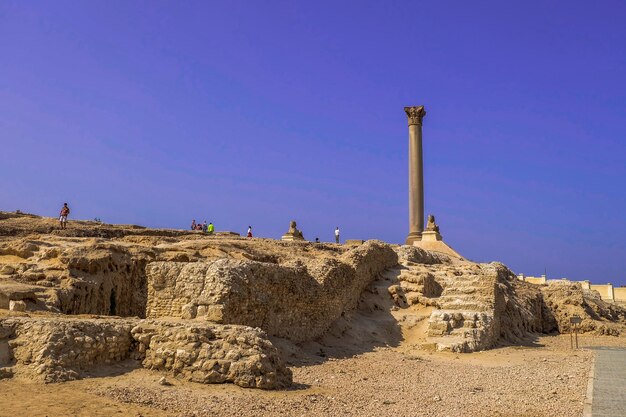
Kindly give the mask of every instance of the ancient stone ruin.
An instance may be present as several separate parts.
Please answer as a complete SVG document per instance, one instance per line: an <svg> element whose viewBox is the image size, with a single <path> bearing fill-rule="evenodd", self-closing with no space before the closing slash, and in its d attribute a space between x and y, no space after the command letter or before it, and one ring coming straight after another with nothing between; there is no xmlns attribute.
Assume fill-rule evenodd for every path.
<svg viewBox="0 0 626 417"><path fill-rule="evenodd" d="M143 366L158 373L200 383L233 383L243 387L274 389L289 387L293 378L279 347L287 342L293 346L318 339L330 333L341 335L353 315L362 312L387 318L386 328L373 331L378 334L398 332L413 337L420 348L464 352L486 349L505 343L518 343L538 333L568 332L569 317L575 314L583 317L582 331L615 335L624 332L626 310L605 303L591 291L578 286L534 285L519 281L507 267L499 263L481 264L412 246L399 246L371 240L356 246L345 246L221 236L74 221L66 230L56 230L54 220L21 214L0 213L0 378L26 378L49 382L73 380L122 362L131 367ZM394 344L391 338L378 343Z"/></svg>
<svg viewBox="0 0 626 417"><path fill-rule="evenodd" d="M297 222L292 220L290 223L290 226L288 230L281 238L281 240L288 241L294 241L296 240L301 241L305 241L302 231L297 228Z"/></svg>
<svg viewBox="0 0 626 417"><path fill-rule="evenodd" d="M286 338L295 342L313 339L322 335L343 312L355 308L360 294L375 277L397 262L397 256L389 245L373 242L348 250L317 245L297 248L278 242L251 242L244 239L212 237L169 231L162 233L140 229L86 224L73 230L38 232L48 220L18 216L4 220L0 242L0 376L32 376L48 383L74 379L92 368L130 359L138 360L146 368L167 372L181 378L203 383L230 382L246 387L279 388L291 385L291 374L267 336ZM18 229L26 220L32 223L23 230Z"/></svg>

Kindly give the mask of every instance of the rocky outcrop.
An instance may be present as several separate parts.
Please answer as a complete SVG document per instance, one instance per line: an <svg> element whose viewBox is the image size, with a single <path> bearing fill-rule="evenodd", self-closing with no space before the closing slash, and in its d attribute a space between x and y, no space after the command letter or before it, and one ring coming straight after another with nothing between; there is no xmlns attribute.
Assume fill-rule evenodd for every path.
<svg viewBox="0 0 626 417"><path fill-rule="evenodd" d="M291 373L281 360L276 349L261 330L243 326L227 326L194 322L182 322L146 321L135 319L96 319L11 317L0 320L0 379L15 376L51 383L79 379L87 372L131 358L138 358L146 368L170 373L177 377L200 383L218 383L231 382L243 387L270 389L283 388L291 385Z"/></svg>
<svg viewBox="0 0 626 417"><path fill-rule="evenodd" d="M84 241L75 239L50 241L30 239L19 239L5 243L0 243L0 261L4 278L0 275L0 309L3 303L2 299L25 301L27 310L46 310L68 314L88 314L130 316L145 316L146 294L145 265L156 256L153 250L136 245L106 242L101 240L91 239Z"/></svg>
<svg viewBox="0 0 626 417"><path fill-rule="evenodd" d="M531 335L539 333L547 333L551 330L545 325L546 321L544 302L541 292L531 284L519 281L516 277L505 265L498 263L493 263L498 275L497 282L495 313L499 323L499 336L497 342L503 342L515 344L522 343Z"/></svg>
<svg viewBox="0 0 626 417"><path fill-rule="evenodd" d="M593 291L583 289L580 283L555 281L544 285L536 285L521 281L502 263L480 264L456 260L407 246L397 248L401 265L393 274L397 279L397 283L389 287L389 293L397 307L406 308L417 304L435 307L430 316L427 330L428 340L424 345L431 345L440 350L449 350L457 352L468 352L485 349L504 343L519 343L538 333L549 333L555 331L566 333L570 331L570 318L575 315L583 319L579 331L599 334L618 335L626 329L626 309L614 304L606 303Z"/></svg>
<svg viewBox="0 0 626 417"><path fill-rule="evenodd" d="M132 330L133 338L140 343L139 350L144 353L143 366L150 369L168 372L179 378L201 383L218 383L231 382L243 387L267 389L285 388L292 384L292 372L285 367L276 349L261 330L245 326L227 325L223 326L198 322L188 323L157 321L143 321Z"/></svg>
<svg viewBox="0 0 626 417"><path fill-rule="evenodd" d="M218 323L241 324L262 328L271 335L288 338L296 342L313 339L323 334L328 328L344 311L354 308L360 295L367 285L380 273L397 263L396 255L389 245L370 241L336 258L309 259L305 258L292 259L281 264L227 259L196 263L156 262L149 264L147 268L149 301L146 315L150 318L166 317L201 318Z"/></svg>
<svg viewBox="0 0 626 417"><path fill-rule="evenodd" d="M569 333L571 328L570 317L579 316L582 320L578 331L594 333L600 335L618 335L626 332L626 309L618 305L604 302L595 291L583 289L581 283L566 281L552 281L545 285L535 286L542 294L545 301L544 313L545 317L545 326L547 331L557 331L561 333Z"/></svg>
<svg viewBox="0 0 626 417"><path fill-rule="evenodd" d="M147 300L146 265L154 261L189 263L210 261L221 259L258 262L279 265L286 264L299 259L309 263L319 259L337 259L347 252L347 248L330 245L303 243L298 244L263 240L247 241L241 238L226 236L210 236L199 234L184 235L180 238L138 235L126 236L122 239L60 237L51 235L19 237L15 238L2 236L4 229L0 220L0 309L10 309L13 304L16 310L35 311L47 311L72 315L86 314L145 317Z"/></svg>
<svg viewBox="0 0 626 417"><path fill-rule="evenodd" d="M0 370L3 366L7 374L15 373L21 376L46 382L57 382L78 379L82 372L98 366L116 363L129 357L133 343L130 331L134 323L130 320L113 320L61 319L45 318L39 319L17 318L0 319Z"/></svg>

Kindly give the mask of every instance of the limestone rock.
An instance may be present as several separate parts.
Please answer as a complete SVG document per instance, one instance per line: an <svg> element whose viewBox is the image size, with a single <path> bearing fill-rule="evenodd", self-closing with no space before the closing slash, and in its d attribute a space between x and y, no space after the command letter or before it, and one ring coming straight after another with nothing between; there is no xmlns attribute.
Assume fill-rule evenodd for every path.
<svg viewBox="0 0 626 417"><path fill-rule="evenodd" d="M105 320L99 321L84 319L47 318L43 319L21 318L0 319L0 328L11 329L0 335L0 352L3 344L6 348L5 364L14 364L14 370L17 375L47 382L57 382L78 379L82 373L96 366L115 363L127 358L131 352L132 339L130 335L133 320Z"/></svg>
<svg viewBox="0 0 626 417"><path fill-rule="evenodd" d="M562 333L570 332L570 324L569 319L576 314L583 319L579 328L579 332L589 332L601 335L618 335L626 332L626 308L621 306L603 301L598 294L591 290L583 289L581 283L564 281L553 281L545 285L533 286L542 292L545 303L544 312L546 317L545 324L547 332L556 330Z"/></svg>
<svg viewBox="0 0 626 417"><path fill-rule="evenodd" d="M345 253L337 258L308 259L302 258L286 262L281 265L263 262L221 259L210 262L180 263L170 262L152 262L146 268L148 279L148 301L147 317L152 318L168 317L199 318L227 324L239 324L262 328L271 335L288 338L296 342L313 339L322 335L343 312L354 308L363 289L382 272L397 262L396 255L389 245L371 241Z"/></svg>
<svg viewBox="0 0 626 417"><path fill-rule="evenodd" d="M243 387L268 389L285 388L292 384L292 374L282 361L276 349L261 330L243 326L229 325L223 326L199 322L181 323L158 321L143 321L132 329L134 339L145 346L145 358L143 362L144 367L155 370L168 371L177 377L200 383L218 383L231 382Z"/></svg>
<svg viewBox="0 0 626 417"><path fill-rule="evenodd" d="M84 373L102 366L111 365L140 354L145 368L169 372L176 376L195 382L208 383L232 382L243 387L270 389L288 387L291 383L291 371L284 365L277 351L261 330L243 326L229 326L195 322L142 321L135 319L92 319L11 317L0 320L0 378L6 378L14 375L48 383L80 379Z"/></svg>
<svg viewBox="0 0 626 417"><path fill-rule="evenodd" d="M480 264L469 262L460 262L441 257L433 258L429 252L413 247L402 247L398 249L403 268L397 272L398 285L390 287L390 293L396 305L402 307L418 304L435 307L428 320L427 345L434 345L437 350L448 350L456 352L469 352L487 349L503 341L517 343L533 332L541 332L543 328L542 297L538 290L526 286L517 280L514 274L500 263Z"/></svg>
<svg viewBox="0 0 626 417"><path fill-rule="evenodd" d="M169 386L173 385L164 377L161 377L158 382L159 384L160 385L165 386Z"/></svg>

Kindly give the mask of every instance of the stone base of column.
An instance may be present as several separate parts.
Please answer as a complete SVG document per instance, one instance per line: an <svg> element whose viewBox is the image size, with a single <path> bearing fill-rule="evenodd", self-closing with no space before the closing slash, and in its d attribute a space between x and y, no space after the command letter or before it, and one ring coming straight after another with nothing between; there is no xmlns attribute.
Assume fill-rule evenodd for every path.
<svg viewBox="0 0 626 417"><path fill-rule="evenodd" d="M422 232L410 232L406 239L406 244L408 245L412 245L414 242L423 240L422 239Z"/></svg>
<svg viewBox="0 0 626 417"><path fill-rule="evenodd" d="M430 239L432 237L437 237L435 236L429 236L427 241L424 237L421 241L415 241L412 245L428 251L436 252L444 254L461 260L465 260L465 258L448 245L442 240Z"/></svg>
<svg viewBox="0 0 626 417"><path fill-rule="evenodd" d="M422 241L439 241L443 240L439 232L432 230L433 231L425 230L422 234Z"/></svg>
<svg viewBox="0 0 626 417"><path fill-rule="evenodd" d="M287 233L281 237L281 240L284 241L305 241L305 239L303 237L295 235L296 234L291 233Z"/></svg>

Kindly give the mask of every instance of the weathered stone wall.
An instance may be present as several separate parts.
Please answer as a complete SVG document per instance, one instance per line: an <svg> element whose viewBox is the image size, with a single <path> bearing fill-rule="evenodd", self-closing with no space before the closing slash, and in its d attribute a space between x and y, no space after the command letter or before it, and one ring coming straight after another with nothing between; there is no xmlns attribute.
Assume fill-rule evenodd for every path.
<svg viewBox="0 0 626 417"><path fill-rule="evenodd" d="M73 319L50 319L9 318L0 320L0 367L11 368L4 371L8 374L17 373L29 378L39 379L48 382L57 382L78 379L81 373L96 366L115 363L128 358L133 343L130 333L134 323L130 320L105 320L101 321Z"/></svg>
<svg viewBox="0 0 626 417"><path fill-rule="evenodd" d="M70 272L65 287L57 291L60 311L66 314L89 314L127 316L145 317L145 313L147 298L145 268L146 264L155 257L153 253L135 250L131 251L125 246L105 243L101 243L90 247L79 247L61 252L59 256L60 263Z"/></svg>
<svg viewBox="0 0 626 417"><path fill-rule="evenodd" d="M180 238L157 236L134 235L115 240L96 238L62 237L49 235L9 238L2 235L4 229L0 220L0 309L10 309L12 300L18 310L33 311L41 310L67 314L88 314L145 317L147 294L145 267L150 262L159 261L188 263L222 258L257 261L278 264L285 263L292 259L336 258L348 250L344 246L305 243L291 244L269 240L247 240L229 237L208 236L200 234L185 235Z"/></svg>
<svg viewBox="0 0 626 417"><path fill-rule="evenodd" d="M66 238L61 241L52 243L41 240L25 239L0 243L0 261L0 308L9 308L11 300L24 302L26 310L46 310L68 314L88 314L144 317L145 313L146 299L146 291L145 264L156 257L154 251L136 245L116 244L95 239L82 240Z"/></svg>
<svg viewBox="0 0 626 417"><path fill-rule="evenodd" d="M292 382L292 372L285 367L276 349L261 330L245 326L229 325L218 325L198 322L188 323L157 321L143 321L132 330L133 337L140 343L139 350L145 354L144 367L155 370L168 371L177 377L200 383L218 383L231 382L243 387L272 389L288 387Z"/></svg>
<svg viewBox="0 0 626 417"><path fill-rule="evenodd" d="M288 260L282 264L226 259L196 263L156 262L149 264L146 270L148 278L148 297L147 318L168 317L201 318L219 323L240 324L263 328L271 335L288 338L294 341L311 340L323 334L333 322L346 310L354 308L360 295L367 285L380 273L397 263L397 256L389 245L370 241L335 258L328 257L319 259L301 258Z"/></svg>
<svg viewBox="0 0 626 417"><path fill-rule="evenodd" d="M290 370L285 366L276 349L261 330L245 326L221 325L186 321L172 322L106 318L95 319L11 317L0 319L0 379L15 376L47 382L56 382L79 379L86 372L130 358L142 358L146 368L168 372L178 377L201 383L215 383L232 382L240 386L273 389L287 387L292 383Z"/></svg>
<svg viewBox="0 0 626 417"><path fill-rule="evenodd" d="M495 270L497 282L494 314L497 319L499 334L494 343L497 342L520 343L530 335L536 333L543 333L546 329L544 315L544 304L542 294L534 285L522 282L504 265L500 263L492 263Z"/></svg>

